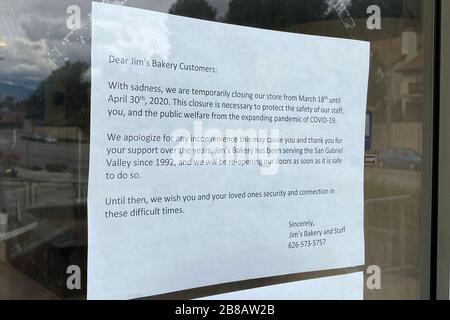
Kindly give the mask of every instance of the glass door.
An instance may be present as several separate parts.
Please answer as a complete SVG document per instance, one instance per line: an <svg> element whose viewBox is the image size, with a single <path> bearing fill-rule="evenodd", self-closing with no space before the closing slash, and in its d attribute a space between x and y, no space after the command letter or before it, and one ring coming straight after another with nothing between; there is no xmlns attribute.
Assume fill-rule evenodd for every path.
<svg viewBox="0 0 450 320"><path fill-rule="evenodd" d="M381 270L380 286L364 288L364 299L408 299L429 298L430 283L432 166L433 98L434 1L406 0L192 0L149 1L125 0L105 2L224 23L285 32L364 40L371 42L371 55L368 99L364 181L365 191L364 205L366 265L355 268L289 275L194 289L162 296L166 298L193 298L269 285L363 271L368 281L372 270ZM0 299L84 299L86 295L87 223L87 196L90 137L90 37L91 1L3 0L0 4L0 212ZM68 290L66 283L68 266L79 266L82 276L81 290ZM443 1L444 9L450 10L448 1Z"/></svg>

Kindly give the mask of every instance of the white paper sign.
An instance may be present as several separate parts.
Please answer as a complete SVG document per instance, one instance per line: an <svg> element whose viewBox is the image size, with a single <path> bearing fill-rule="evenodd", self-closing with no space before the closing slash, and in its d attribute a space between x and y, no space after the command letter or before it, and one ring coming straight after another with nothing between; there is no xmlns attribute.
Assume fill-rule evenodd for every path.
<svg viewBox="0 0 450 320"><path fill-rule="evenodd" d="M88 202L88 298L134 298L246 279L360 265L364 264L363 211L363 169L365 113L369 63L369 44L364 42L270 31L199 20L137 9L97 3L93 3L91 138Z"/></svg>
<svg viewBox="0 0 450 320"><path fill-rule="evenodd" d="M364 277L363 272L357 272L355 273L312 279L262 287L221 294L206 297L198 300L363 300L364 296Z"/></svg>

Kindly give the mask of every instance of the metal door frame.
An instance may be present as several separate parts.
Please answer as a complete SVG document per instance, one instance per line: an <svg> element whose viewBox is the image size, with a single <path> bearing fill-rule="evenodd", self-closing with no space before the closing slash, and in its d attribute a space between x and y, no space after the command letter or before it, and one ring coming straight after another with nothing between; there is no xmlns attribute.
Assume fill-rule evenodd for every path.
<svg viewBox="0 0 450 320"><path fill-rule="evenodd" d="M438 180L438 209L436 234L436 298L442 300L449 300L450 296L450 189L450 95L450 37L449 33L450 27L450 0L440 0L440 30L437 31L439 39L439 62L436 69L438 74L436 78L440 81L438 86L440 98L439 101L439 118L437 123L439 123L439 152L438 157L439 161Z"/></svg>

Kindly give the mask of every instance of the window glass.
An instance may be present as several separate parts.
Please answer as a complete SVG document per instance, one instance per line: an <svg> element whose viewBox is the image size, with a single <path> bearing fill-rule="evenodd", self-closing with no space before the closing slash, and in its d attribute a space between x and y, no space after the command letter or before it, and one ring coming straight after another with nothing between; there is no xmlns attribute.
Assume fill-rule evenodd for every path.
<svg viewBox="0 0 450 320"><path fill-rule="evenodd" d="M47 299L86 298L87 219L86 199L88 180L90 125L90 23L91 1L73 0L2 0L0 4L0 210L2 214L0 221L0 299ZM423 1L417 0L184 0L156 1L124 0L106 2L226 23L287 32L365 40L371 42L371 62L367 110L370 129L366 138L366 155L377 161L367 161L365 168L365 207L366 267L284 276L202 288L164 296L170 298L192 298L272 284L364 270L373 264L381 269L381 288L374 290L365 287L365 299L418 299L421 280L419 273L419 227L421 202L423 114L424 99L423 68L424 45L422 29ZM79 266L82 274L82 290L68 290L66 284L67 268L72 265Z"/></svg>

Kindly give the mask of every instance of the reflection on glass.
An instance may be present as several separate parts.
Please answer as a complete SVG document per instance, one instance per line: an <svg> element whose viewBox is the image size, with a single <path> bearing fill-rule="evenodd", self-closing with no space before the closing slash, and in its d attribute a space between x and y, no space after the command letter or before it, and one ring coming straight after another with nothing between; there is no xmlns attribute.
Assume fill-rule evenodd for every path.
<svg viewBox="0 0 450 320"><path fill-rule="evenodd" d="M17 1L8 0L0 2L0 295L0 299L19 298L84 298L85 290L69 291L66 286L66 267L78 264L85 273L87 247L86 220L86 199L89 141L90 85L90 1L72 0L55 1L35 0ZM421 197L423 78L423 38L421 28L421 0L362 1L340 0L191 0L147 1L129 0L116 3L196 18L282 31L358 39L370 41L372 49L368 104L370 128L366 137L366 153L373 161L368 161L365 170L366 265L380 265L382 272L381 290L366 290L365 298L417 298L420 280L418 272L418 246L419 212ZM191 297L247 288L250 284L238 283L178 294L169 297ZM374 4L380 7L382 15L381 30L367 29L367 7ZM80 29L69 30L67 8L75 4L80 10ZM253 286L302 279L304 274L251 282ZM87 276L82 273L83 287Z"/></svg>

